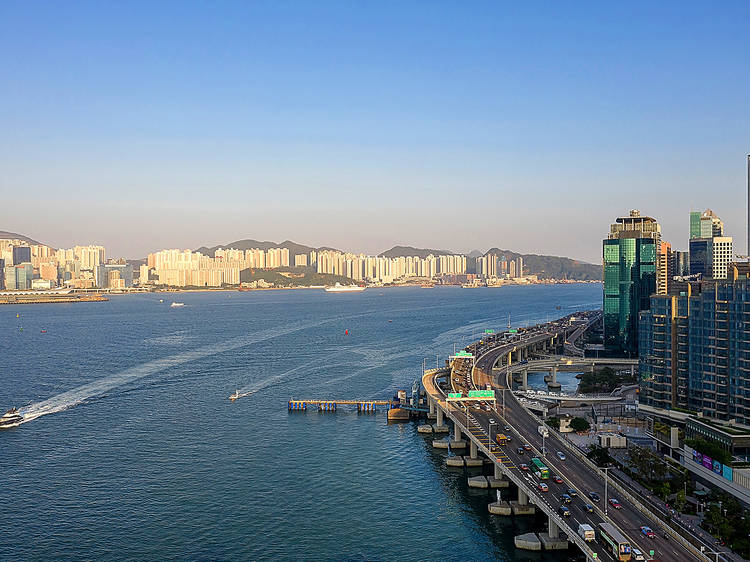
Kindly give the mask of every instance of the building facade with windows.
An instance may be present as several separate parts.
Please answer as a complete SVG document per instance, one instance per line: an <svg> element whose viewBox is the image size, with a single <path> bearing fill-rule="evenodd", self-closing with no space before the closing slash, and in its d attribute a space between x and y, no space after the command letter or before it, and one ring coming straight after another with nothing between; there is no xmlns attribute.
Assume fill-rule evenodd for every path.
<svg viewBox="0 0 750 562"><path fill-rule="evenodd" d="M650 217L641 216L639 211L633 209L629 216L617 218L611 226L608 238L603 241L603 289L604 343L608 351L634 358L638 352L638 312L648 309L650 303L649 297L657 291L658 275L658 262L657 253L660 249L661 237L660 227L657 221Z"/></svg>
<svg viewBox="0 0 750 562"><path fill-rule="evenodd" d="M743 268L733 264L729 267L730 280L688 284L687 290L678 295L652 295L650 309L640 313L640 359L641 387L640 398L645 404L663 408L684 408L714 419L735 421L750 425L750 281L748 275L750 268L745 263Z"/></svg>

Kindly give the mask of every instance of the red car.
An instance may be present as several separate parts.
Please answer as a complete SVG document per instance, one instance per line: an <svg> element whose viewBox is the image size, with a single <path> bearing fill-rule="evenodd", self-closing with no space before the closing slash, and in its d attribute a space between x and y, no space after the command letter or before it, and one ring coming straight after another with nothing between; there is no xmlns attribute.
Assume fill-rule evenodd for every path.
<svg viewBox="0 0 750 562"><path fill-rule="evenodd" d="M563 483L563 479L558 475L554 475L552 478L555 483L561 484Z"/></svg>
<svg viewBox="0 0 750 562"><path fill-rule="evenodd" d="M610 497L609 502L615 509L621 509L622 506L619 501L615 498L611 498Z"/></svg>
<svg viewBox="0 0 750 562"><path fill-rule="evenodd" d="M529 469L528 465L524 463L520 464L520 469L523 471L528 471Z"/></svg>
<svg viewBox="0 0 750 562"><path fill-rule="evenodd" d="M656 535L652 529L650 527L646 526L641 526L640 528L642 533L646 536L651 539L655 539Z"/></svg>
<svg viewBox="0 0 750 562"><path fill-rule="evenodd" d="M524 444L523 447L526 451L531 451L532 447L527 443L528 444Z"/></svg>

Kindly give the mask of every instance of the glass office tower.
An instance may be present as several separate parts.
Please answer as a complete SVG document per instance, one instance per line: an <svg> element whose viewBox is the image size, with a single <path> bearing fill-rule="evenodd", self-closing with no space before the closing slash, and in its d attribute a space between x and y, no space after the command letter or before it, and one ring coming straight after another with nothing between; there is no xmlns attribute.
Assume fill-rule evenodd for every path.
<svg viewBox="0 0 750 562"><path fill-rule="evenodd" d="M657 292L657 251L661 241L660 228L656 219L641 216L639 211L633 210L628 217L620 217L612 224L608 238L603 241L603 284L604 342L608 351L634 358L638 352L638 313L649 308L651 295Z"/></svg>

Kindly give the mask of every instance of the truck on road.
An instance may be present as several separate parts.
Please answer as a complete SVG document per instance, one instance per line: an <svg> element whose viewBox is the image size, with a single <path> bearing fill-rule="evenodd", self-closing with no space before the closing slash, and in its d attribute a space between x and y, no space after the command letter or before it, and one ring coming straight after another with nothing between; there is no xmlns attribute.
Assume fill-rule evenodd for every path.
<svg viewBox="0 0 750 562"><path fill-rule="evenodd" d="M546 438L549 437L549 432L548 428L544 425L540 425L539 427L538 425L538 433L542 436Z"/></svg>
<svg viewBox="0 0 750 562"><path fill-rule="evenodd" d="M587 524L579 524L578 531L579 536L586 542L591 542L595 540L595 531L591 525Z"/></svg>

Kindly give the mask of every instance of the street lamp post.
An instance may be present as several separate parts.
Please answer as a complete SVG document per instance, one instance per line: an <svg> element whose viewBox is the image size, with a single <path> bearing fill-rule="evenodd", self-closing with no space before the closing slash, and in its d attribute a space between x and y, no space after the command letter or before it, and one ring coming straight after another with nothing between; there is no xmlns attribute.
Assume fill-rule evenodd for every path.
<svg viewBox="0 0 750 562"><path fill-rule="evenodd" d="M494 425L496 425L494 421L490 421L489 426L489 436L490 444L489 442L490 447L490 451L494 450L494 443L492 440L492 430Z"/></svg>
<svg viewBox="0 0 750 562"><path fill-rule="evenodd" d="M604 512L606 517L608 514L608 471L613 467L605 467L600 469L605 472L605 508Z"/></svg>

